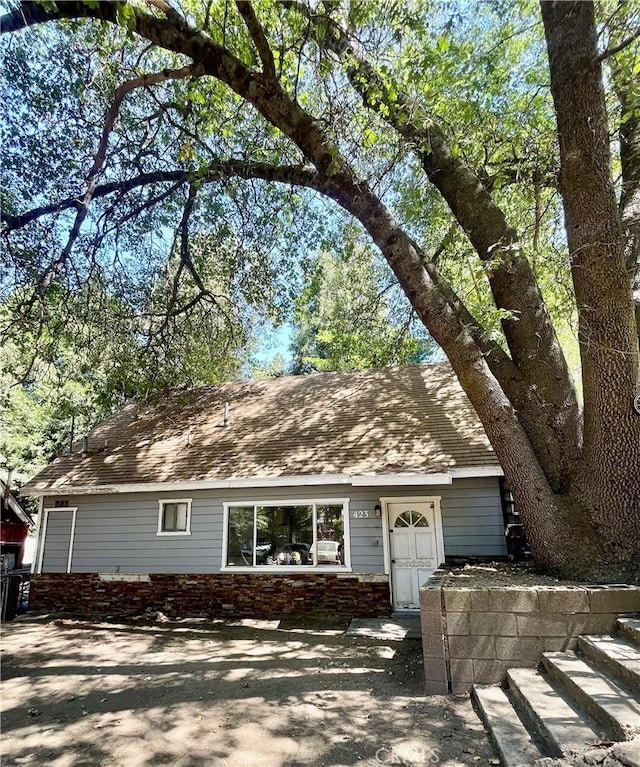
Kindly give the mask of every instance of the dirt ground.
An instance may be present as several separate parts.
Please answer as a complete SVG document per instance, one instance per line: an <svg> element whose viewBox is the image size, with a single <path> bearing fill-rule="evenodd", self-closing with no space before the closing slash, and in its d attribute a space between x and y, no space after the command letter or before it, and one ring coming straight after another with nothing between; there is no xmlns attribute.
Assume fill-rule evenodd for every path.
<svg viewBox="0 0 640 767"><path fill-rule="evenodd" d="M396 642L344 636L345 623L196 622L110 624L68 620L35 620L27 617L2 626L3 653L1 698L2 766L45 765L52 767L146 767L154 764L181 767L314 767L346 765L416 767L498 764L469 698L422 696L422 657L419 639Z"/></svg>

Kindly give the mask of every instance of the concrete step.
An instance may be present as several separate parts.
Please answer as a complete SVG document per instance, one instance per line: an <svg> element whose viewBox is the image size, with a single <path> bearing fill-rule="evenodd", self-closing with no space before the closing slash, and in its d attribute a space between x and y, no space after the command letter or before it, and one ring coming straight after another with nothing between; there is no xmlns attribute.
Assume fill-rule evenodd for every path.
<svg viewBox="0 0 640 767"><path fill-rule="evenodd" d="M532 765L536 760L542 758L543 754L533 741L531 735L519 718L503 690L497 686L488 686L474 685L472 689L472 697L476 704L481 718L499 755L503 767L523 767Z"/></svg>
<svg viewBox="0 0 640 767"><path fill-rule="evenodd" d="M629 641L630 641L640 647L640 619L630 618L618 618L617 623L618 630L621 636Z"/></svg>
<svg viewBox="0 0 640 767"><path fill-rule="evenodd" d="M581 636L578 640L578 649L586 658L607 670L615 680L619 682L640 699L640 648L623 639L607 636Z"/></svg>
<svg viewBox="0 0 640 767"><path fill-rule="evenodd" d="M522 720L531 732L539 736L551 756L560 757L580 753L593 747L602 740L584 721L584 717L576 708L551 686L545 677L534 669L509 669L507 676L511 697Z"/></svg>
<svg viewBox="0 0 640 767"><path fill-rule="evenodd" d="M591 716L604 727L610 737L615 740L629 740L640 734L640 703L629 693L617 684L603 671L599 671L586 661L579 657L573 652L543 653L543 663L552 682L565 691Z"/></svg>

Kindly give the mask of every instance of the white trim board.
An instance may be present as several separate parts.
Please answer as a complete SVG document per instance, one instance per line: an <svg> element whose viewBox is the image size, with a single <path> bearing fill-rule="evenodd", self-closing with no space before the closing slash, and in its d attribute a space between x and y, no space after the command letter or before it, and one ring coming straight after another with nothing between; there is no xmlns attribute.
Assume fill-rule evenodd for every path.
<svg viewBox="0 0 640 767"><path fill-rule="evenodd" d="M70 573L72 561L76 524L77 511L77 507L53 507L42 509L43 519L43 524L41 530L42 541L38 556L36 573L41 575L46 544L46 540L49 518L51 513L72 512L66 568L66 573Z"/></svg>
<svg viewBox="0 0 640 767"><path fill-rule="evenodd" d="M35 533L36 543L35 549L31 566L31 570L32 574L38 574L40 571L41 559L40 550L43 545L44 537L42 532L44 512L44 497L40 497L38 500L38 511L36 523L36 529Z"/></svg>
<svg viewBox="0 0 640 767"><path fill-rule="evenodd" d="M174 492L216 489L288 487L301 487L331 485L344 485L354 487L451 485L454 479L492 477L502 477L504 471L498 466L452 468L446 472L417 474L352 475L342 474L283 476L274 478L266 477L237 478L221 480L195 480L191 481L124 483L109 485L59 485L44 489L25 490L34 497L50 497L76 495L98 495L145 492Z"/></svg>

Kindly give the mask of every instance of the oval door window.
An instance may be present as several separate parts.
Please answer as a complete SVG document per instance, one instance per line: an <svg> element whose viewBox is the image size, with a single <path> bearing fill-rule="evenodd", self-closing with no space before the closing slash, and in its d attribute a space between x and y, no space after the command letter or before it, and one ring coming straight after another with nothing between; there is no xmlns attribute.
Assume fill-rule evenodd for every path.
<svg viewBox="0 0 640 767"><path fill-rule="evenodd" d="M395 527L429 527L429 523L426 517L421 513L415 510L409 510L402 513L395 519Z"/></svg>

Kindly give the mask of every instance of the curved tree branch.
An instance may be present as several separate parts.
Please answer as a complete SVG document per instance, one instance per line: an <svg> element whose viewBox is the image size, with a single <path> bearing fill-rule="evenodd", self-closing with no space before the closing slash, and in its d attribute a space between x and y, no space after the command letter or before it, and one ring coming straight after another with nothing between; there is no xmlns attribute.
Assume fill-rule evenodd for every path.
<svg viewBox="0 0 640 767"><path fill-rule="evenodd" d="M315 165L324 193L359 220L384 255L419 317L447 355L460 381L482 420L490 440L506 472L518 477L521 484L529 487L539 502L547 501L550 509L554 507L553 494L549 482L556 485L562 482L562 467L553 464L557 454L546 455L539 439L536 452L532 446L531 437L520 423L515 409L488 365L482 351L429 272L424 267L419 249L366 182L359 178L339 149L309 113L275 81L270 80L252 70L226 49L214 43L205 33L185 26L180 28L163 19L143 13L133 6L135 15L135 32L160 47L186 56L247 101L297 146L304 158ZM48 13L48 18L92 16L114 22L114 5L101 1L89 7L77 2L60 3L57 11ZM566 447L566 401L558 402L557 417ZM566 370L557 376L556 385L564 392L567 382ZM568 461L572 458L570 449L564 452Z"/></svg>
<svg viewBox="0 0 640 767"><path fill-rule="evenodd" d="M276 72L273 54L267 40L263 29L256 15L253 3L246 0L236 0L236 6L245 23L258 52L261 61L263 66L263 72L267 78L276 80Z"/></svg>
<svg viewBox="0 0 640 767"><path fill-rule="evenodd" d="M51 283L64 267L88 213L90 203L95 192L97 181L105 162L109 138L123 100L128 93L137 88L151 86L169 80L181 79L202 74L202 69L198 66L187 66L177 70L165 70L161 72L139 76L120 85L116 90L114 99L108 111L102 135L93 165L88 175L87 188L83 197L76 207L76 216L65 246L57 259L45 270L40 281L40 290L46 290Z"/></svg>
<svg viewBox="0 0 640 767"><path fill-rule="evenodd" d="M216 160L209 164L206 169L198 173L182 169L144 173L121 182L110 182L94 187L92 199L104 197L117 193L123 195L136 188L165 183L180 185L191 180L197 180L201 183L212 183L230 177L236 177L244 179L257 179L305 187L317 191L322 192L326 185L313 168L304 165L279 166L240 160ZM72 209L77 209L81 203L80 198L74 197L39 207L15 216L3 214L2 219L6 233L20 229L40 218Z"/></svg>
<svg viewBox="0 0 640 767"><path fill-rule="evenodd" d="M423 107L413 101L409 102L401 92L392 95L387 84L354 40L331 18L311 13L308 7L297 0L284 0L284 5L294 8L311 20L318 46L326 48L346 62L349 79L367 107L376 112L410 144L419 158L431 182L440 192L481 259L492 263L487 273L497 307L514 313L519 319L504 322L505 335L514 359L525 375L534 381L541 358L554 369L554 383L548 393L553 401L553 394L564 381L563 392L572 388L570 375L534 275L526 259L521 255L517 234L508 223L501 209L494 203L488 190L478 175L455 154L443 129ZM529 357L533 337L539 350L535 364Z"/></svg>
<svg viewBox="0 0 640 767"><path fill-rule="evenodd" d="M331 51L346 63L347 76L367 107L378 114L412 146L431 182L441 194L482 260L488 263L487 275L496 307L511 313L512 319L502 319L503 329L512 357L525 381L536 386L537 397L534 409L529 415L531 421L539 421L541 411L554 435L547 443L556 462L558 485L567 484L569 467L579 452L581 441L581 415L571 375L531 265L521 253L517 233L508 223L503 212L493 201L489 191L478 176L455 154L443 129L420 105L408 100L400 91L392 95L387 84L359 47L339 25L327 16L315 14L300 0L283 0L283 4L296 10L310 20L317 44ZM514 401L520 413L527 403ZM549 374L540 377L541 364Z"/></svg>
<svg viewBox="0 0 640 767"><path fill-rule="evenodd" d="M72 2L58 3L55 10L46 8L36 0L23 0L16 8L0 17L0 34L8 34L36 24L62 18L82 18L89 17L106 20L117 24L117 9L120 2L102 3L98 6L90 6L78 1Z"/></svg>
<svg viewBox="0 0 640 767"><path fill-rule="evenodd" d="M623 50L633 43L637 39L640 37L640 27L633 34L626 38L618 44L612 47L606 49L593 60L593 64L596 65L601 63L608 58L615 55Z"/></svg>

